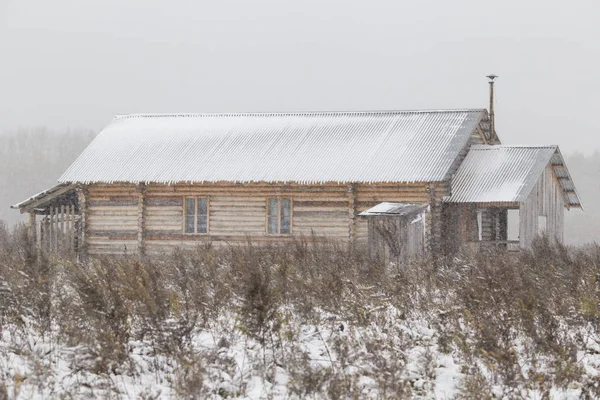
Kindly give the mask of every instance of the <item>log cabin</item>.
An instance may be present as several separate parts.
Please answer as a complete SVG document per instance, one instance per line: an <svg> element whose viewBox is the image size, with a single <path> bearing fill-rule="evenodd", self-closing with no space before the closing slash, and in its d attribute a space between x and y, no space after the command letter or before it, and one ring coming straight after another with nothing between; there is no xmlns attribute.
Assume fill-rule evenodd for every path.
<svg viewBox="0 0 600 400"><path fill-rule="evenodd" d="M300 239L311 241L325 240L367 246L389 261L401 261L427 252L442 253L489 248L520 249L530 247L534 237L543 232L562 241L564 209L581 208L581 202L558 146L502 146L486 109L455 110L212 114L135 114L115 117L62 175L55 186L12 207L30 215L30 233L39 249L76 252L82 257L101 254L135 254L145 256L165 253L175 248L192 249L201 244L278 243Z"/></svg>

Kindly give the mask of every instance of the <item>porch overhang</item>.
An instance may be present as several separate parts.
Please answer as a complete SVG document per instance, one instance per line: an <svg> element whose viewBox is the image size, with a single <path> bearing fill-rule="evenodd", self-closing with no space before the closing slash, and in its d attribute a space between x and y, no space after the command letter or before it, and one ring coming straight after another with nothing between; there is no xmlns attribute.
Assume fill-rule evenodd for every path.
<svg viewBox="0 0 600 400"><path fill-rule="evenodd" d="M451 182L452 194L444 198L445 203L469 203L484 204L488 206L506 206L502 204L519 203L525 201L545 169L550 165L554 176L563 194L565 208L583 208L581 201L558 146L539 146L473 145Z"/></svg>
<svg viewBox="0 0 600 400"><path fill-rule="evenodd" d="M49 208L57 205L76 204L76 193L77 185L73 184L60 184L37 194L17 204L11 206L12 209L18 209L22 213L47 214Z"/></svg>

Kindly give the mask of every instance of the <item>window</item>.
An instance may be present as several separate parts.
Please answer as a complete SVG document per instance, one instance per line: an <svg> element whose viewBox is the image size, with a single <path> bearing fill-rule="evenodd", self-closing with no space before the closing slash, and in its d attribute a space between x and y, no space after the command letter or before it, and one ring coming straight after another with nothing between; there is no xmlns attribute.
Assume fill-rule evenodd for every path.
<svg viewBox="0 0 600 400"><path fill-rule="evenodd" d="M267 211L267 232L270 234L289 234L291 231L291 199L287 198L268 198Z"/></svg>
<svg viewBox="0 0 600 400"><path fill-rule="evenodd" d="M208 233L208 198L203 198L187 197L185 200L185 209L184 232L187 233Z"/></svg>

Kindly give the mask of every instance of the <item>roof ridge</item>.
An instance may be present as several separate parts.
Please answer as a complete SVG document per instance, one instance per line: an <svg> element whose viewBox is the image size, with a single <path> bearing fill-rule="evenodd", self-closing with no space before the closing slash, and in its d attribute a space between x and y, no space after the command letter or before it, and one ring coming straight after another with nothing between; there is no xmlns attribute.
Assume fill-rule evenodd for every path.
<svg viewBox="0 0 600 400"><path fill-rule="evenodd" d="M493 150L505 148L513 148L534 149L544 149L551 148L555 149L558 148L558 145L520 145L506 144L492 145L479 144L475 145L471 145L471 149L480 150Z"/></svg>
<svg viewBox="0 0 600 400"><path fill-rule="evenodd" d="M153 118L200 117L228 117L251 116L259 116L263 117L270 116L312 116L321 115L325 116L336 115L362 115L385 114L405 114L444 113L484 112L485 108L465 108L463 109L427 109L405 110L368 110L346 111L298 111L252 112L194 113L138 113L115 115L115 119L136 118Z"/></svg>

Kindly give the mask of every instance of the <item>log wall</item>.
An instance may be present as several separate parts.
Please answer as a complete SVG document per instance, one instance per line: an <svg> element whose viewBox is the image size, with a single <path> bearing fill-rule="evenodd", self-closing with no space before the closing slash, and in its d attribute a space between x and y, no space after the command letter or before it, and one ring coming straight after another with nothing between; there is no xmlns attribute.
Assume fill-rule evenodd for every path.
<svg viewBox="0 0 600 400"><path fill-rule="evenodd" d="M136 253L138 244L138 221L139 213L138 206L139 194L135 185L90 185L85 192L86 211L85 220L86 227L85 232L85 241L87 254L109 254Z"/></svg>
<svg viewBox="0 0 600 400"><path fill-rule="evenodd" d="M357 214L384 201L395 202L434 203L431 213L427 213L426 230L432 230L432 213L436 212L435 204L441 204L441 198L447 194L447 184L384 184L276 185L255 183L257 184L184 184L168 185L150 184L142 187L133 185L91 185L86 188L87 229L86 243L89 254L103 254L139 253L154 254L166 252L176 247L191 249L206 241L216 244L254 242L280 242L303 236L315 240L327 239L368 244L368 225L366 219L356 218ZM267 234L267 198L279 196L292 199L292 216L291 235L277 235ZM190 234L184 232L184 201L185 197L204 197L208 199L208 233Z"/></svg>

